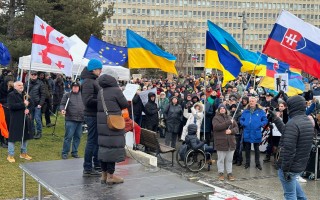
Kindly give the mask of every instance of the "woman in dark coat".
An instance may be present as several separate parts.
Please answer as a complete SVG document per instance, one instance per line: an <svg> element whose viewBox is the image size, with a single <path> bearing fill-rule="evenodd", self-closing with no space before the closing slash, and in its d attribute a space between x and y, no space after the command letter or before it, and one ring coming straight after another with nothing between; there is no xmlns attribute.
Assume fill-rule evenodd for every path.
<svg viewBox="0 0 320 200"><path fill-rule="evenodd" d="M169 146L171 141L171 147L175 148L176 144L177 137L180 130L180 126L182 122L183 114L182 108L181 107L178 103L178 99L176 96L172 96L170 104L167 107L164 112L164 118L166 122L166 130L167 132L165 138L165 144Z"/></svg>
<svg viewBox="0 0 320 200"><path fill-rule="evenodd" d="M14 157L14 143L18 141L23 141L21 145L21 151L20 158L23 158L27 160L33 159L27 154L27 140L34 138L29 132L29 128L30 120L29 115L29 110L32 105L32 103L27 100L24 100L25 93L23 91L24 87L22 82L18 81L14 83L14 90L8 94L8 106L10 110L10 123L9 127L8 150L8 156L7 160L10 162L15 162ZM25 120L25 127L24 125L24 118ZM24 117L26 113L26 118ZM23 132L23 127L25 128Z"/></svg>
<svg viewBox="0 0 320 200"><path fill-rule="evenodd" d="M106 183L110 184L119 183L123 183L124 180L120 177L114 175L115 167L115 163L121 162L125 160L125 129L119 131L111 130L108 126L106 122L106 115L103 108L101 95L103 95L104 99L109 115L121 115L121 110L128 107L128 103L122 92L119 87L117 82L115 78L109 75L103 74L98 80L100 87L102 88L99 92L97 98L98 103L97 116L98 143L99 146L98 157L101 163L102 172L101 183Z"/></svg>

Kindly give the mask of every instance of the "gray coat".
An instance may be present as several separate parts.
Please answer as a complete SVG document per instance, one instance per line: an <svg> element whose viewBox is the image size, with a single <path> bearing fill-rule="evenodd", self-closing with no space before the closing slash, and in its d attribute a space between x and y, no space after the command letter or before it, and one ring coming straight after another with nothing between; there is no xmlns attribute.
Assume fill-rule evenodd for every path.
<svg viewBox="0 0 320 200"><path fill-rule="evenodd" d="M98 155L98 159L104 162L119 162L124 161L125 157L125 136L124 138L125 131L124 129L119 131L110 130L106 122L106 115L103 108L101 97L101 91L99 91L97 98L98 105L97 119L98 141L99 148ZM106 106L109 114L114 115L121 115L121 110L128 107L128 103L117 83L116 79L109 75L103 74L98 80L100 86L103 90L103 94Z"/></svg>
<svg viewBox="0 0 320 200"><path fill-rule="evenodd" d="M84 120L84 107L81 94L80 92L76 93L71 92L63 95L60 105L60 110L64 110L67 102L68 98L70 98L67 106L66 111L65 120L70 121L83 122Z"/></svg>

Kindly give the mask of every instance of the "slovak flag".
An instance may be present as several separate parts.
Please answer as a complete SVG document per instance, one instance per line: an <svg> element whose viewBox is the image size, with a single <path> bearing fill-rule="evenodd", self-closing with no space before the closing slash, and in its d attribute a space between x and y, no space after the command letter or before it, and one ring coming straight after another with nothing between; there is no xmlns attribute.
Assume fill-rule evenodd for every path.
<svg viewBox="0 0 320 200"><path fill-rule="evenodd" d="M305 22L294 15L287 11L283 10L280 14L266 43L262 52L267 55L278 59L304 71L316 77L320 78L320 58L319 54L320 50L320 29L310 24Z"/></svg>
<svg viewBox="0 0 320 200"><path fill-rule="evenodd" d="M72 57L68 52L73 43L69 39L69 38L56 30L50 26L36 15L34 21L34 26L32 44L31 63L42 63L56 67L57 67L67 76L72 76L72 69L73 61Z"/></svg>

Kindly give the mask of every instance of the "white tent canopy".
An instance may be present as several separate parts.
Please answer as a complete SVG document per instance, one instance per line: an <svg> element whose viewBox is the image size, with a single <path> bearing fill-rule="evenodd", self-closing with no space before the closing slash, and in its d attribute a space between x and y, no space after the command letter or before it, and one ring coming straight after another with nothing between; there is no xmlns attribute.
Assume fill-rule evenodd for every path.
<svg viewBox="0 0 320 200"><path fill-rule="evenodd" d="M69 52L71 55L73 59L73 64L72 73L73 75L77 75L79 76L83 69L88 64L89 60L85 58L83 58L83 56L87 47L87 45L76 35L74 35L69 38L75 43L70 49ZM119 66L112 66L104 65L103 68L102 73L108 73L112 72L117 74L120 80L124 80L129 81L130 79L130 70L126 68ZM31 68L32 70L56 73L62 73L62 71L56 66L47 65L42 63L32 63ZM24 56L19 58L19 66L18 64L19 69L25 70L29 70L31 57L29 54L28 56Z"/></svg>

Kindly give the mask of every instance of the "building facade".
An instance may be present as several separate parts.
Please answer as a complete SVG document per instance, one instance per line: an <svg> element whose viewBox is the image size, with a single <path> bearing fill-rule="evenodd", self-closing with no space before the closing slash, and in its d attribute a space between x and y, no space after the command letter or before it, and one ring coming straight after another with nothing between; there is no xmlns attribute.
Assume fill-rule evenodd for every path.
<svg viewBox="0 0 320 200"><path fill-rule="evenodd" d="M277 18L282 9L289 11L304 20L318 27L320 26L320 0L229 0L225 1L209 0L103 0L104 4L100 9L101 12L111 2L115 2L113 17L105 21L104 40L122 46L126 46L125 30L128 28L155 43L162 46L165 50L177 56L177 67L180 72L194 73L193 69L203 70L205 49L205 35L207 28L207 20L210 20L232 34L239 44L252 51L262 51L263 46L268 37Z"/></svg>

